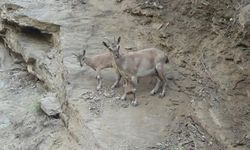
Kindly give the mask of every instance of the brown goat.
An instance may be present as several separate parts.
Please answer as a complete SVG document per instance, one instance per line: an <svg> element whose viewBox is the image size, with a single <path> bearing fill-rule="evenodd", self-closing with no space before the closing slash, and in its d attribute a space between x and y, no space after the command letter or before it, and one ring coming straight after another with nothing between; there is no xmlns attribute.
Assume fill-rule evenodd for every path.
<svg viewBox="0 0 250 150"><path fill-rule="evenodd" d="M101 71L102 70L106 68L113 68L112 61L112 55L108 52L95 55L91 56L85 56L86 52L86 50L83 50L83 53L79 55L75 54L74 54L77 58L77 59L80 63L81 68L84 64L85 64L90 67L97 72L96 78L98 81L97 90L100 90L102 86L102 82ZM111 86L112 89L118 86L121 79L121 75L116 70L117 76L115 83Z"/></svg>
<svg viewBox="0 0 250 150"><path fill-rule="evenodd" d="M127 94L133 94L133 98L132 103L133 105L137 105L136 96L135 97L136 90L136 86L138 82L138 77L151 76L156 76L157 78L157 82L154 88L151 92L152 95L156 94L159 89L161 85L161 83L163 83L162 92L160 93L160 97L164 97L165 96L166 86L166 79L164 73L164 69L163 69L165 64L168 63L168 58L164 52L158 49L154 48L145 49L134 52L131 52L127 54L124 54L120 53L120 47L119 43L121 38L119 36L118 40L113 42L114 43L109 42L109 46L106 42L103 42L104 46L109 49L109 50L113 56L114 64L115 64L117 69L124 79L125 80L124 89L124 93L122 97L122 99L126 99Z"/></svg>

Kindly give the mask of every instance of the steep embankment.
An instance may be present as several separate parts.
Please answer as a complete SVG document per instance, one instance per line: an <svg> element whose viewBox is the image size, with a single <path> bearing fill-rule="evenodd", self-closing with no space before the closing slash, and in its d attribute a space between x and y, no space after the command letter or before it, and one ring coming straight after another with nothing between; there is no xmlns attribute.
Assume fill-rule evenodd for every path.
<svg viewBox="0 0 250 150"><path fill-rule="evenodd" d="M128 2L128 8L125 3L125 12L134 16L139 25L148 26L148 31L141 36L147 38L149 42L156 43L167 51L170 57L170 62L175 63L179 66L179 70L185 72L185 78L190 78L193 84L199 83L191 88L186 87L185 91L189 93L193 100L191 101L195 116L206 130L229 148L244 149L249 148L249 106L250 76L249 68L250 64L249 33L249 2L245 1L240 2L236 1L174 1L171 0L165 1L138 0L133 3Z"/></svg>

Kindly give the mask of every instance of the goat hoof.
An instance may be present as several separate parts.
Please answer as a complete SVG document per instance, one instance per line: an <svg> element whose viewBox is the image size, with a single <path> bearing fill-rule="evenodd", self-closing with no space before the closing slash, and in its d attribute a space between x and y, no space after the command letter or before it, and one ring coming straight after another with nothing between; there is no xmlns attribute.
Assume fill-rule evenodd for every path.
<svg viewBox="0 0 250 150"><path fill-rule="evenodd" d="M154 91L153 89L150 93L151 95L155 95L156 93L155 89Z"/></svg>
<svg viewBox="0 0 250 150"><path fill-rule="evenodd" d="M138 106L138 102L135 100L131 102L131 105L135 107Z"/></svg>
<svg viewBox="0 0 250 150"><path fill-rule="evenodd" d="M112 84L111 89L114 89L118 87L118 85L113 85Z"/></svg>
<svg viewBox="0 0 250 150"><path fill-rule="evenodd" d="M125 101L126 99L125 95L124 97L123 95L121 98L122 101Z"/></svg>
<svg viewBox="0 0 250 150"><path fill-rule="evenodd" d="M159 96L159 98L163 98L165 95L165 93L160 93Z"/></svg>
<svg viewBox="0 0 250 150"><path fill-rule="evenodd" d="M97 86L96 90L97 89L98 92L101 88L101 86Z"/></svg>

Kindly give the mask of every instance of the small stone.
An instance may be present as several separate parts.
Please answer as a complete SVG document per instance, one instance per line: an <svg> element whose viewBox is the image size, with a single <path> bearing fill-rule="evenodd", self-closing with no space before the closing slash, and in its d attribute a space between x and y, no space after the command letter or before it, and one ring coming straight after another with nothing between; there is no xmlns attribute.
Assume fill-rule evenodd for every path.
<svg viewBox="0 0 250 150"><path fill-rule="evenodd" d="M197 87L194 85L189 85L184 88L188 89L195 89Z"/></svg>
<svg viewBox="0 0 250 150"><path fill-rule="evenodd" d="M116 0L117 3L120 3L124 0Z"/></svg>
<svg viewBox="0 0 250 150"><path fill-rule="evenodd" d="M242 62L241 58L239 58L235 60L237 64L243 63Z"/></svg>
<svg viewBox="0 0 250 150"><path fill-rule="evenodd" d="M49 59L53 59L55 56L54 57L53 53L48 53L47 56Z"/></svg>
<svg viewBox="0 0 250 150"><path fill-rule="evenodd" d="M232 56L228 56L224 58L226 59L224 60L230 61L234 61L234 58Z"/></svg>
<svg viewBox="0 0 250 150"><path fill-rule="evenodd" d="M152 26L154 29L159 30L163 27L164 24L162 23L153 23Z"/></svg>
<svg viewBox="0 0 250 150"><path fill-rule="evenodd" d="M168 74L170 75L167 75L167 79L170 80L174 80L174 76L172 74Z"/></svg>
<svg viewBox="0 0 250 150"><path fill-rule="evenodd" d="M100 98L96 97L94 99L95 102L102 100Z"/></svg>
<svg viewBox="0 0 250 150"><path fill-rule="evenodd" d="M126 108L128 108L129 104L121 104L121 107Z"/></svg>
<svg viewBox="0 0 250 150"><path fill-rule="evenodd" d="M158 6L159 9L163 9L164 7L161 5Z"/></svg>
<svg viewBox="0 0 250 150"><path fill-rule="evenodd" d="M107 92L104 92L103 95L108 98L112 98L113 96L113 95Z"/></svg>
<svg viewBox="0 0 250 150"><path fill-rule="evenodd" d="M180 88L178 88L177 92L182 92L184 91Z"/></svg>
<svg viewBox="0 0 250 150"><path fill-rule="evenodd" d="M236 142L232 143L232 146L235 147L246 145L245 141L243 140L237 140Z"/></svg>
<svg viewBox="0 0 250 150"><path fill-rule="evenodd" d="M246 136L247 139L250 139L250 134L249 132Z"/></svg>
<svg viewBox="0 0 250 150"><path fill-rule="evenodd" d="M61 110L61 106L58 100L54 94L50 94L45 97L41 99L41 106L40 106L41 108L44 112L46 114L49 116L56 116L62 112Z"/></svg>
<svg viewBox="0 0 250 150"><path fill-rule="evenodd" d="M186 67L186 64L184 62L180 62L179 65L179 67L184 68Z"/></svg>
<svg viewBox="0 0 250 150"><path fill-rule="evenodd" d="M116 99L114 100L120 100L120 97L118 96L114 98Z"/></svg>
<svg viewBox="0 0 250 150"><path fill-rule="evenodd" d="M162 143L158 143L155 145L159 146L162 146Z"/></svg>
<svg viewBox="0 0 250 150"><path fill-rule="evenodd" d="M97 108L95 107L90 107L89 110L95 110Z"/></svg>
<svg viewBox="0 0 250 150"><path fill-rule="evenodd" d="M0 129L6 128L7 127L11 124L10 119L6 116L4 115L0 115Z"/></svg>
<svg viewBox="0 0 250 150"><path fill-rule="evenodd" d="M86 95L81 97L85 100L85 101L89 99L90 96Z"/></svg>
<svg viewBox="0 0 250 150"><path fill-rule="evenodd" d="M190 79L193 81L197 81L197 79L193 77Z"/></svg>
<svg viewBox="0 0 250 150"><path fill-rule="evenodd" d="M100 90L98 91L97 92L98 95L102 95L102 91Z"/></svg>
<svg viewBox="0 0 250 150"><path fill-rule="evenodd" d="M167 38L167 35L163 33L160 33L159 37L165 39Z"/></svg>
<svg viewBox="0 0 250 150"><path fill-rule="evenodd" d="M90 91L86 91L81 94L82 95L92 94L92 92Z"/></svg>

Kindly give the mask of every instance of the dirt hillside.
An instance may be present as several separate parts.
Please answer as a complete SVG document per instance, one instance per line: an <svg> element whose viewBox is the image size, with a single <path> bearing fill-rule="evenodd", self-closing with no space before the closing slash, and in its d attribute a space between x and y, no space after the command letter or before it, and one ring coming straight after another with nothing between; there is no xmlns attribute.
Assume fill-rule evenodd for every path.
<svg viewBox="0 0 250 150"><path fill-rule="evenodd" d="M47 117L39 108L39 101L47 92L43 82L27 72L26 66L18 62L18 58L3 40L0 41L0 131L1 135L0 140L1 149L43 149L83 149L132 150L159 149L163 150L176 149L218 150L223 149L245 150L250 149L250 56L249 41L250 1L246 0L239 1L235 0L226 1L220 0L120 0L61 0L30 1L26 0L1 0L0 5L11 3L24 7L18 13L42 21L60 25L60 40L64 58L63 63L66 84L68 107L70 107L68 122L66 126L60 118ZM102 43L105 38L112 39L121 35L121 49L125 53L151 47L156 47L167 53L169 59L168 74L171 78L169 81L166 95L163 99L157 96L150 96L150 91L153 87L155 82L154 78L147 77L140 79L137 95L139 103L138 107L133 107L129 100L125 101L119 100L123 90L122 86L113 90L110 87L115 80L115 74L113 68L102 71L104 86L100 91L96 91L96 72L86 65L81 67L73 53L80 53L86 48L86 55L92 55L107 52ZM30 40L26 42L26 47L37 49L35 45L41 42L30 44Z"/></svg>

